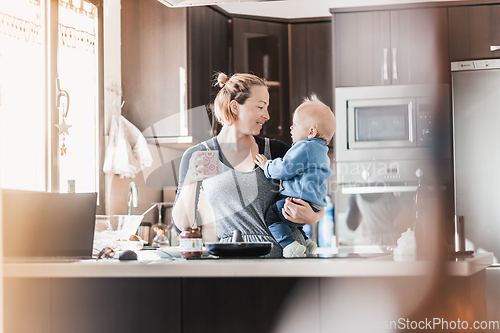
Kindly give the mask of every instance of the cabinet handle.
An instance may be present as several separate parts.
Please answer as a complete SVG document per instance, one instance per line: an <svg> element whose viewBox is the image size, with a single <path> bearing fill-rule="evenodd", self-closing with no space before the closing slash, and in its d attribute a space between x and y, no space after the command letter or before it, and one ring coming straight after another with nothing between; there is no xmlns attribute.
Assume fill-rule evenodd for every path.
<svg viewBox="0 0 500 333"><path fill-rule="evenodd" d="M383 55L384 59L383 68L383 79L384 81L389 79L388 74L388 66L387 62L388 54L388 50L387 48L383 48Z"/></svg>
<svg viewBox="0 0 500 333"><path fill-rule="evenodd" d="M409 102L408 107L408 115L410 120L409 133L410 142L416 142L417 138L415 137L414 136L414 120L412 116L413 114L413 103L411 102Z"/></svg>
<svg viewBox="0 0 500 333"><path fill-rule="evenodd" d="M490 46L490 50L491 52L495 51L500 50L500 46Z"/></svg>
<svg viewBox="0 0 500 333"><path fill-rule="evenodd" d="M392 50L392 63L393 79L396 80L398 79L397 68L397 48L393 47Z"/></svg>

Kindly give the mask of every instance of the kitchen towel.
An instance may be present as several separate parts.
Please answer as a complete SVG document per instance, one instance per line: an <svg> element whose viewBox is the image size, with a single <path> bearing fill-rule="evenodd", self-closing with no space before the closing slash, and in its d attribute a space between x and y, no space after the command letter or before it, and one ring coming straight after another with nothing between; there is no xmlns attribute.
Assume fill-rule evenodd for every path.
<svg viewBox="0 0 500 333"><path fill-rule="evenodd" d="M109 143L106 152L103 170L106 173L117 174L122 178L135 178L136 174L140 172L145 167L151 167L153 160L145 138L139 130L122 115L118 119L113 115L112 117L109 138Z"/></svg>

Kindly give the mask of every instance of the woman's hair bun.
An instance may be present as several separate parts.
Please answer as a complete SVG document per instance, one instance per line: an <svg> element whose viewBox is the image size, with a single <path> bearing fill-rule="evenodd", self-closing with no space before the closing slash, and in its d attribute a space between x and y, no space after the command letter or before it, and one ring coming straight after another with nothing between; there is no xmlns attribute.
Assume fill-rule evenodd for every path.
<svg viewBox="0 0 500 333"><path fill-rule="evenodd" d="M216 85L217 84L222 88L228 81L229 80L226 74L221 72L218 76Z"/></svg>

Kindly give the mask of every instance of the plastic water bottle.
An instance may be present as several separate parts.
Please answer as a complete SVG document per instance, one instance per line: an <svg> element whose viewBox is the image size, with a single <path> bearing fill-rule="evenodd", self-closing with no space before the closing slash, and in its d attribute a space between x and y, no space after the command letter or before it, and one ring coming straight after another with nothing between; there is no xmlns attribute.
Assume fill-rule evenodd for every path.
<svg viewBox="0 0 500 333"><path fill-rule="evenodd" d="M311 225L307 224L306 224L302 227L304 232L309 239L312 235L312 230Z"/></svg>
<svg viewBox="0 0 500 333"><path fill-rule="evenodd" d="M332 243L332 238L333 240L335 235L334 220L334 207L329 194L326 197L327 204L324 217L319 221L319 227L318 225L319 233L318 237L319 239L319 247L329 247L337 245Z"/></svg>

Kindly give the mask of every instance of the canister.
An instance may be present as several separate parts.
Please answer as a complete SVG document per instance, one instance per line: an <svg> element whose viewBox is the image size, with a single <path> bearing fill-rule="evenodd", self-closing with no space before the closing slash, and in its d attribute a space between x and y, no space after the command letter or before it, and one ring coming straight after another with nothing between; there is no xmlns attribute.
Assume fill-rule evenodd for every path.
<svg viewBox="0 0 500 333"><path fill-rule="evenodd" d="M141 223L138 229L137 234L140 237L145 241L147 242L147 245L150 245L150 233L151 223L149 222L141 222Z"/></svg>

